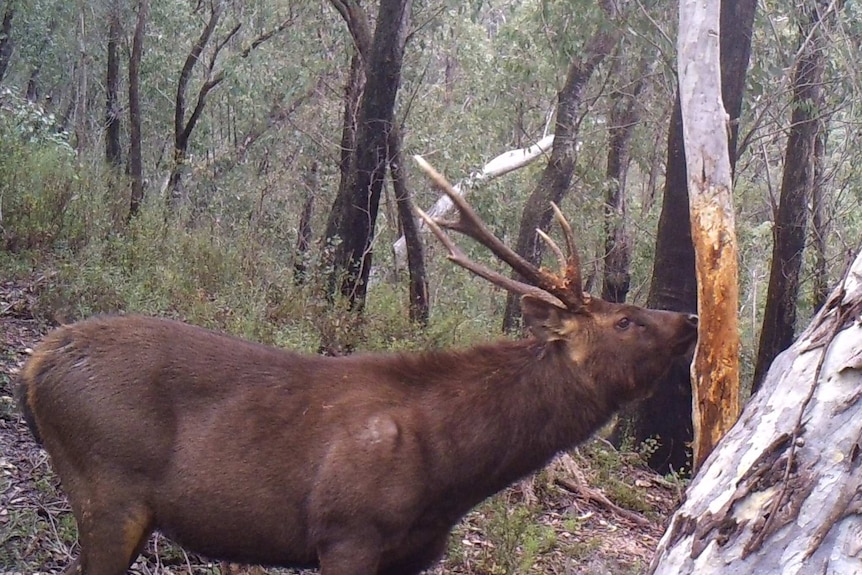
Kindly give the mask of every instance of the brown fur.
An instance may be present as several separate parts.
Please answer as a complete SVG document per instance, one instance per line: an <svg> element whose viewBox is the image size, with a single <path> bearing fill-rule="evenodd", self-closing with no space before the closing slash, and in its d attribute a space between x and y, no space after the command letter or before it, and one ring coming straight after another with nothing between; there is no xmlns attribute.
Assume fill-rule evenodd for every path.
<svg viewBox="0 0 862 575"><path fill-rule="evenodd" d="M23 370L19 397L29 425L42 439L70 499L79 528L82 555L67 572L80 567L83 575L122 575L153 530L158 529L190 549L222 560L285 566L320 566L324 575L414 574L431 564L443 553L450 527L475 504L519 478L541 467L556 453L585 439L624 402L647 394L674 357L684 354L695 336L693 317L592 301L582 313L571 313L526 297L524 312L538 338L481 345L468 350L405 354L372 354L335 358L301 355L240 340L174 321L136 316L99 317L60 328L45 338ZM632 320L626 329L617 324L624 315Z"/></svg>

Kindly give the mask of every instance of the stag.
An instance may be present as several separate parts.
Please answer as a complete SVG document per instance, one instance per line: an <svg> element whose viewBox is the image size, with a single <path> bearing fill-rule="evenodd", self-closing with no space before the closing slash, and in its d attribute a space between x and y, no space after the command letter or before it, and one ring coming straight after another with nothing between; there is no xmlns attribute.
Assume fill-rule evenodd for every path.
<svg viewBox="0 0 862 575"><path fill-rule="evenodd" d="M78 527L80 553L65 575L123 575L154 530L158 530L189 549L216 559L275 566L318 567L323 575L415 575L442 556L451 527L473 506L518 479L544 466L555 454L584 440L624 403L648 394L674 359L687 353L697 335L695 316L610 303L583 293L573 232L557 209L568 255L547 238L563 269L557 274L532 265L498 240L440 175L424 165L432 180L453 198L461 216L453 222L426 221L457 264L522 297L524 319L534 336L521 340L481 344L469 349L407 354L371 354L332 358L299 354L252 343L175 321L130 315L98 317L59 328L47 336L23 368L19 399L28 425L47 450L69 498ZM477 240L526 279L516 282L466 258L443 228L457 230Z"/></svg>

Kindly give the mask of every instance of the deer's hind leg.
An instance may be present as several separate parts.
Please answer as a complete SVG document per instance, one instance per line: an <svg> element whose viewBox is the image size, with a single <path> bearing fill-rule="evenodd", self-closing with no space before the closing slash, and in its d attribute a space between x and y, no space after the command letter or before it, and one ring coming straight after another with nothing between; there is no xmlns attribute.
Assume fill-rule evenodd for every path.
<svg viewBox="0 0 862 575"><path fill-rule="evenodd" d="M153 514L145 505L106 499L102 496L97 499L84 500L80 505L73 505L78 525L80 548L80 556L64 571L64 575L124 575L147 541L153 529Z"/></svg>

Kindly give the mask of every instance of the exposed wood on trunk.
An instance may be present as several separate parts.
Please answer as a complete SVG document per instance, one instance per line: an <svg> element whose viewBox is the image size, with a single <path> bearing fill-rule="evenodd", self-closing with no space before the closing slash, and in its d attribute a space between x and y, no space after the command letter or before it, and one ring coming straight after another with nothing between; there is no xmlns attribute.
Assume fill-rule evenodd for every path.
<svg viewBox="0 0 862 575"><path fill-rule="evenodd" d="M686 168L679 95L676 96L668 137L666 177L656 244L656 252L648 301L649 307L694 313L697 307L697 293L694 250L689 222L688 176ZM693 440L691 375L687 367L679 363L672 368L654 395L640 404L632 417L631 430L637 444L649 438L658 438L658 449L649 457L650 466L662 473L691 468L691 455L689 446ZM721 3L720 28L721 93L725 108L730 118L728 144L732 172L736 161L735 148L745 80L750 56L752 31L756 4L755 0L727 0Z"/></svg>
<svg viewBox="0 0 862 575"><path fill-rule="evenodd" d="M516 247L516 252L536 266L541 262L544 244L536 233L537 229L547 230L552 218L551 203L559 204L571 184L576 160L577 114L586 87L596 68L612 50L618 41L621 32L614 21L601 26L586 44L583 52L574 58L570 64L564 85L558 93L558 102L554 133L554 142L548 163L523 210ZM517 328L521 317L520 299L508 293L502 329L508 332ZM600 5L610 20L616 20L617 6L605 0L601 0Z"/></svg>
<svg viewBox="0 0 862 575"><path fill-rule="evenodd" d="M679 84L687 167L692 235L694 246L698 290L699 340L692 369L694 384L694 466L698 467L737 419L739 411L738 257L732 198L731 166L728 150L728 118L721 96L718 29L720 17L720 1L712 0L705 3L681 3L678 46L680 79Z"/></svg>
<svg viewBox="0 0 862 575"><path fill-rule="evenodd" d="M774 215L772 264L752 390L757 390L769 366L775 357L792 343L795 329L797 304L800 286L800 276L806 239L809 199L813 196L815 149L818 129L823 125L819 117L823 102L821 80L826 63L824 50L826 41L822 29L821 17L815 4L811 4L803 17L806 21L800 30L801 51L794 72L791 122L784 162L784 168L778 210Z"/></svg>
<svg viewBox="0 0 862 575"><path fill-rule="evenodd" d="M142 145L142 124L140 96L140 71L144 37L148 15L148 0L139 0L136 24L133 36L128 70L129 76L129 110L130 132L129 167L129 174L131 182L131 189L129 219L135 217L139 212L144 195L143 180Z"/></svg>
<svg viewBox="0 0 862 575"><path fill-rule="evenodd" d="M673 517L649 569L653 575L762 575L766 574L803 575L823 573L846 574L862 572L862 557L859 553L862 529L862 480L859 438L862 434L862 343L862 329L858 321L862 308L862 253L858 254L843 281L795 344L777 357L764 380L762 388L748 403L742 416L705 463L687 490L685 501Z"/></svg>

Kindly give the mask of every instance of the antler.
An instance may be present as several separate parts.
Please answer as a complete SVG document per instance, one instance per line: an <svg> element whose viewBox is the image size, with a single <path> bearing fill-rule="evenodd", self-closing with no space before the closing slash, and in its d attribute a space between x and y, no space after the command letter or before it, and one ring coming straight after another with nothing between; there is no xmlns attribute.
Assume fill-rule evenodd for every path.
<svg viewBox="0 0 862 575"><path fill-rule="evenodd" d="M563 230L569 255L564 257L559 247L543 232L539 231L541 237L546 241L557 256L561 266L561 275L554 274L534 265L507 246L484 225L472 208L460 194L456 193L448 181L419 155L413 157L432 182L448 196L458 209L459 217L453 221L434 220L417 207L416 212L426 223L435 235L448 250L450 260L498 286L518 294L531 295L558 307L574 310L582 308L585 302L581 287L580 266L571 228L556 205L551 204L557 219ZM454 230L469 236L487 248L529 282L525 283L507 277L467 258L441 227Z"/></svg>

